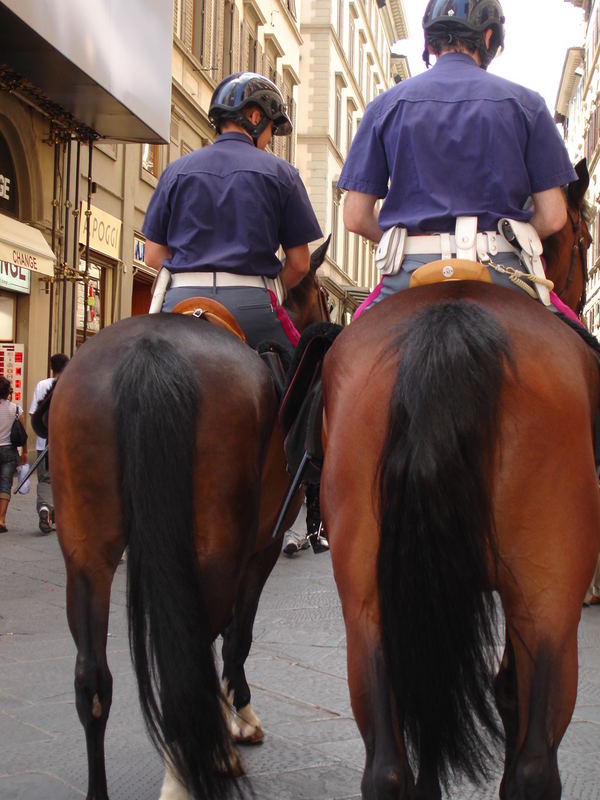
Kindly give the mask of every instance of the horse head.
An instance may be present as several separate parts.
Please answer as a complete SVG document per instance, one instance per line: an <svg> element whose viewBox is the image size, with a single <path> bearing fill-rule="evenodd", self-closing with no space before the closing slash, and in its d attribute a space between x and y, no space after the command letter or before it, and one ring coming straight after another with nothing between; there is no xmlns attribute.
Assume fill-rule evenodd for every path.
<svg viewBox="0 0 600 800"><path fill-rule="evenodd" d="M583 310L586 300L587 266L587 251L592 241L588 226L593 218L593 211L584 198L590 182L586 159L582 159L575 167L578 179L568 185L565 191L568 217L564 227L556 233L544 240L543 244L547 275L554 283L554 291L563 302L579 315Z"/></svg>
<svg viewBox="0 0 600 800"><path fill-rule="evenodd" d="M311 254L309 271L299 283L288 291L284 306L296 328L301 332L310 324L316 322L330 322L330 314L329 295L321 283L316 273L324 261L331 238L331 233L322 244Z"/></svg>

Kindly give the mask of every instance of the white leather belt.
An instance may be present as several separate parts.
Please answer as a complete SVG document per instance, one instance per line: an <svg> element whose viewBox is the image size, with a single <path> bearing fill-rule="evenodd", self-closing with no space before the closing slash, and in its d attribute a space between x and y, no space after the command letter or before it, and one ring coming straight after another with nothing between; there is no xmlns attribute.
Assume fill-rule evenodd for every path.
<svg viewBox="0 0 600 800"><path fill-rule="evenodd" d="M404 254L440 254L444 258L448 258L457 253L456 238L454 234L434 234L430 235L407 235ZM477 233L477 252L486 253L493 256L500 252L508 252L517 253L514 247L499 233L491 231Z"/></svg>
<svg viewBox="0 0 600 800"><path fill-rule="evenodd" d="M203 272L186 272L171 273L171 277L170 288L176 288L193 286L204 287L232 287L236 286L243 287L252 287L264 289L269 289L277 293L277 280L275 279L254 275L243 275L225 271Z"/></svg>

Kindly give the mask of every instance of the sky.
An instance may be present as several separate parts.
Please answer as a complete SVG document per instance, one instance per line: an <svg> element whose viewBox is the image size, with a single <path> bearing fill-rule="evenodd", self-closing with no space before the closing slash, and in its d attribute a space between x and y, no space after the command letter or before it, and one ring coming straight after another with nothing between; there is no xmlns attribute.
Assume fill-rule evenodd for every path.
<svg viewBox="0 0 600 800"><path fill-rule="evenodd" d="M538 91L545 99L553 114L567 48L583 45L585 33L583 11L565 0L502 0L506 23L505 51L492 62L489 71ZM411 74L414 75L426 69L421 57L423 50L422 18L427 0L404 0L404 7L409 29L409 39L395 43L394 51L408 56Z"/></svg>

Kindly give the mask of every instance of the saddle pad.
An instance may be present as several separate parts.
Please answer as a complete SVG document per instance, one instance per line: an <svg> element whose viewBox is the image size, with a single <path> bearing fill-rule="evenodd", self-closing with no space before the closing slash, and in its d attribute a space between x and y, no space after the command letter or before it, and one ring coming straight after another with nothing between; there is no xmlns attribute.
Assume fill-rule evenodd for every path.
<svg viewBox="0 0 600 800"><path fill-rule="evenodd" d="M224 329L235 335L244 342L246 342L246 338L244 333L239 324L231 312L223 305L214 299L206 297L192 297L181 301L174 306L171 313L176 313L186 315L193 315L200 319L203 319Z"/></svg>
<svg viewBox="0 0 600 800"><path fill-rule="evenodd" d="M411 275L409 287L412 288L447 281L467 280L493 283L488 268L481 263L469 260L457 259L441 259L426 264L416 269Z"/></svg>

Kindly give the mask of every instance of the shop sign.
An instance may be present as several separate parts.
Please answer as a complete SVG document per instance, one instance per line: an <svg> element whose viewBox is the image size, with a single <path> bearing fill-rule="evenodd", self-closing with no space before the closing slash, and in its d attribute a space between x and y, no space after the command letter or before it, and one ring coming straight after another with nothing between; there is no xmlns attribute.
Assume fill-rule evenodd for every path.
<svg viewBox="0 0 600 800"><path fill-rule="evenodd" d="M94 251L118 260L120 256L120 245L122 225L122 221L95 206L91 206L89 248ZM87 224L88 218L82 205L80 216L81 222L80 228L79 243L85 245L87 240Z"/></svg>
<svg viewBox="0 0 600 800"><path fill-rule="evenodd" d="M16 172L13 160L6 140L0 134L0 213L5 212L16 214L17 210L17 187Z"/></svg>
<svg viewBox="0 0 600 800"><path fill-rule="evenodd" d="M30 294L30 270L6 261L0 261L0 289L5 289L26 294Z"/></svg>

